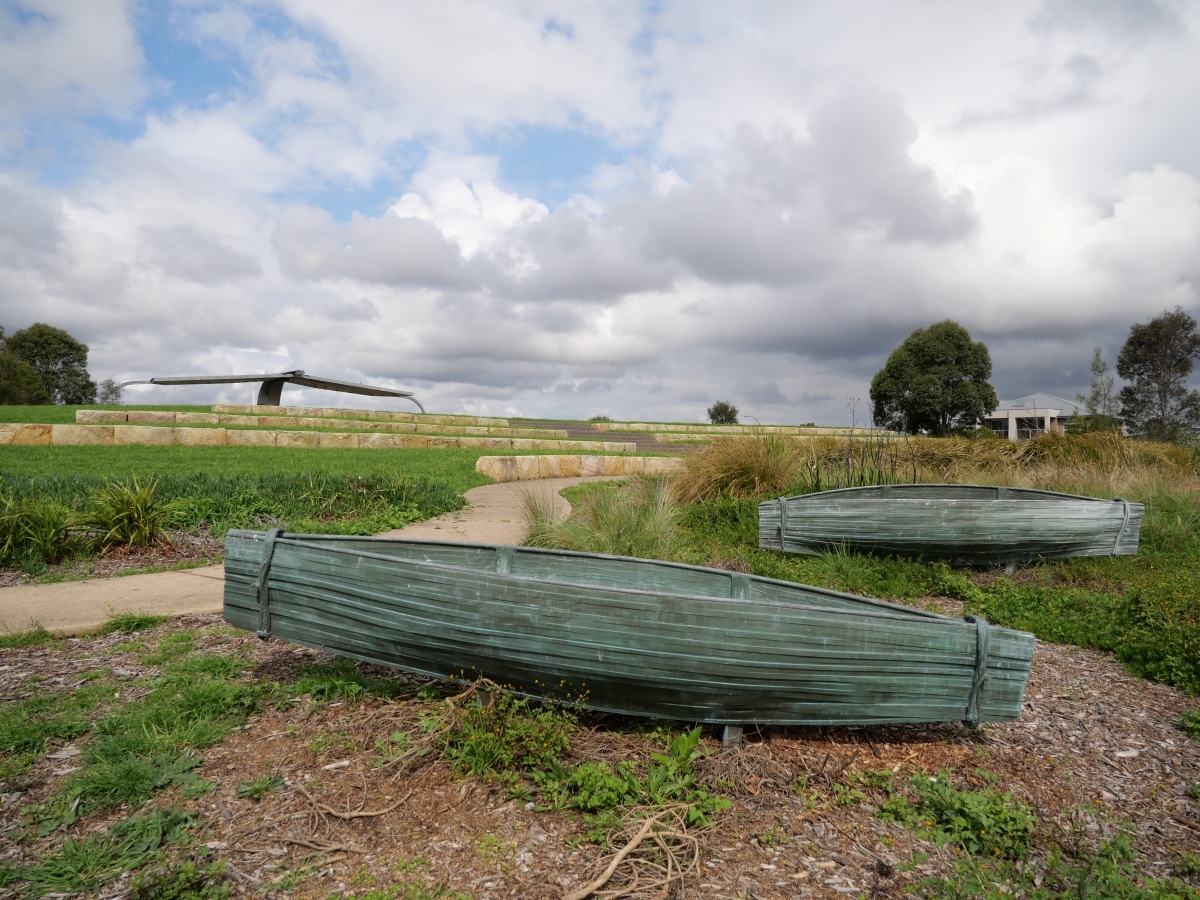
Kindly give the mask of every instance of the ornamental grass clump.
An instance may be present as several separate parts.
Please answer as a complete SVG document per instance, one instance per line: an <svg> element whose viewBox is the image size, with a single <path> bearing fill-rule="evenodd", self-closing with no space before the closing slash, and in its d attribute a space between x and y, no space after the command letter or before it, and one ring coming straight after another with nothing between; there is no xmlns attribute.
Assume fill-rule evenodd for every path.
<svg viewBox="0 0 1200 900"><path fill-rule="evenodd" d="M598 485L584 494L578 501L569 519L558 523L554 498L544 492L528 491L523 495L523 519L528 531L524 546L657 559L671 558L677 542L677 508L670 495L667 484L661 479L636 477L618 486Z"/></svg>
<svg viewBox="0 0 1200 900"><path fill-rule="evenodd" d="M672 496L681 503L694 503L717 498L745 499L779 495L796 479L805 455L805 446L799 441L773 433L713 438L700 451L685 458L685 471L672 482Z"/></svg>
<svg viewBox="0 0 1200 900"><path fill-rule="evenodd" d="M0 497L0 565L17 567L30 571L38 571L70 554L74 547L72 510L63 503L53 498L27 497L20 498L9 496Z"/></svg>
<svg viewBox="0 0 1200 900"><path fill-rule="evenodd" d="M172 510L158 491L156 479L142 484L136 477L130 482L109 482L96 489L87 508L78 516L77 525L95 548L105 551L115 546L132 547L145 547L166 541L165 526Z"/></svg>

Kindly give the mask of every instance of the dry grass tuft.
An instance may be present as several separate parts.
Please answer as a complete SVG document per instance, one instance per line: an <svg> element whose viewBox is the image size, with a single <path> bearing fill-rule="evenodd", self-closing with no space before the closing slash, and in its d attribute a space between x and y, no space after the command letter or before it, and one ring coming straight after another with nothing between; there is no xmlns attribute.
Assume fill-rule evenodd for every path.
<svg viewBox="0 0 1200 900"><path fill-rule="evenodd" d="M744 437L721 437L713 439L700 451L687 458L685 472L673 481L672 490L675 499L684 503L692 503L719 497L750 498L780 494L796 479L806 447L804 441L773 434L755 434Z"/></svg>
<svg viewBox="0 0 1200 900"><path fill-rule="evenodd" d="M554 516L553 501L532 492L524 494L522 515L528 530L525 546L646 558L670 559L677 539L677 508L663 479L635 477L617 487L605 486L591 491L578 499L569 519L559 523Z"/></svg>
<svg viewBox="0 0 1200 900"><path fill-rule="evenodd" d="M997 484L1099 496L1124 496L1130 499L1146 498L1165 491L1197 490L1198 457L1177 445L1127 439L1112 431L1079 435L1046 434L1020 444L999 439L939 438L834 437L792 438L774 435L720 438L687 458L685 471L673 482L673 495L682 502L699 502L721 497L757 498L865 485L921 482Z"/></svg>

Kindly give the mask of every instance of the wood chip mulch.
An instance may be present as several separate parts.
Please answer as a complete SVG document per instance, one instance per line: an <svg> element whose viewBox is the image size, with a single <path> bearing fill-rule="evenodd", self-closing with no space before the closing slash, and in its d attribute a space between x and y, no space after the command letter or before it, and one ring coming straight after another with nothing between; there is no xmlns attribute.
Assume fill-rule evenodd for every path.
<svg viewBox="0 0 1200 900"><path fill-rule="evenodd" d="M144 548L115 548L92 558L75 558L46 567L45 573L35 576L15 568L0 568L0 588L32 583L49 578L102 577L148 569L167 568L189 563L203 564L222 561L224 554L224 538L211 536L206 529L199 532L172 531L168 533L166 541Z"/></svg>
<svg viewBox="0 0 1200 900"><path fill-rule="evenodd" d="M900 785L911 775L952 769L958 786L984 787L987 771L1046 822L1056 821L1082 834L1100 836L1122 819L1136 828L1137 870L1145 876L1168 877L1180 853L1200 846L1200 807L1184 793L1200 780L1200 743L1176 729L1179 714L1198 705L1186 693L1130 676L1113 658L1097 652L1038 643L1021 720L974 731L954 725L859 728L773 728L748 733L740 751L720 747L718 734L706 731L705 744L714 755L701 766L706 776L724 779L735 806L700 833L701 864L678 896L723 898L900 897L906 884L943 870L934 847L903 827L878 820L878 791L837 806L830 782L851 783L853 772L888 769ZM205 823L198 840L228 864L237 895L320 899L413 882L444 886L480 900L558 898L593 879L606 852L583 839L586 829L577 815L541 811L506 797L501 785L455 776L444 762L431 758L405 770L379 766L371 735L400 721L414 728L428 707L418 703L389 705L370 697L352 706L297 697L262 711L220 745L206 749L198 775L217 784L215 791L191 801L169 790L153 803L172 803L197 812ZM86 671L103 668L126 680L155 674L140 658L164 634L185 628L201 628L200 650L242 654L252 663L247 678L286 682L305 665L331 658L325 654L224 629L216 617L187 617L147 635L120 635L0 652L0 704L50 689L69 689ZM568 759L646 760L663 738L630 718L583 716ZM24 780L0 786L0 848L22 820L19 810L52 794L64 761L46 756ZM284 786L255 800L238 797L238 787L267 773L285 779ZM46 851L61 835L0 850L0 862ZM897 867L919 852L931 857L908 874ZM123 809L104 821L85 821L76 828L85 831L130 814ZM119 897L125 883L117 881L99 896ZM374 675L402 676L365 666Z"/></svg>

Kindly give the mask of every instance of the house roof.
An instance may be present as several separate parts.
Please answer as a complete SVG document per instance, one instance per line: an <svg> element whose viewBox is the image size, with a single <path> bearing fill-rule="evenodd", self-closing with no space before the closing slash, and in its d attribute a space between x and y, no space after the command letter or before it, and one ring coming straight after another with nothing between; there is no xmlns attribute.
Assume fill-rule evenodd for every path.
<svg viewBox="0 0 1200 900"><path fill-rule="evenodd" d="M1076 402L1042 392L1038 392L1013 400L1001 400L996 409L988 417L1007 417L1008 411L1027 411L1032 413L1036 410L1059 410L1059 416L1069 416L1077 411L1082 415L1087 415L1086 409L1080 406Z"/></svg>

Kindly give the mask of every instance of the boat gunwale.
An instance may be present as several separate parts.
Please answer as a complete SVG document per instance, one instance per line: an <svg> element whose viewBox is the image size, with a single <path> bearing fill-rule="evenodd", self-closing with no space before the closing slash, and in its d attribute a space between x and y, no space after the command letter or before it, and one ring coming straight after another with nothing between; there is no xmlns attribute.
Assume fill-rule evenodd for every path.
<svg viewBox="0 0 1200 900"><path fill-rule="evenodd" d="M728 577L737 574L756 581L792 589L799 587L819 594L876 608L898 619L933 619L961 625L970 625L965 619L824 588L760 576L686 564L594 553L495 544L405 539L355 535L322 535L292 534L285 532L275 540L305 546L298 538L306 539L398 542L420 545L495 550L502 547L545 555L563 555L659 565L691 571L715 573ZM766 604L784 607L795 606L784 601L765 598L735 597L720 597L632 587L626 588L532 577L511 572L505 573L429 561L399 560L395 557L357 550L363 557L389 562L400 562L454 571L466 570L489 576L514 578L543 585L571 585L611 593L633 594L684 599L696 599ZM869 616L878 614L872 610L823 607L811 604L819 609L840 613ZM227 533L227 537L233 534L266 535L261 531L237 529ZM1031 634L1014 629L1002 629L1017 634Z"/></svg>
<svg viewBox="0 0 1200 900"><path fill-rule="evenodd" d="M1100 498L1039 489L1015 487L1000 485L955 484L954 483L925 483L860 486L786 496L762 501L758 505L776 504L780 501L802 501L816 497L876 490L883 488L903 490L921 488L948 488L988 490L1007 490L1038 494L1058 499L1080 500L1100 503L1142 505L1122 498ZM948 502L1039 502L1043 501L1019 497L941 498L911 498L892 496L862 497L865 500L891 501Z"/></svg>

